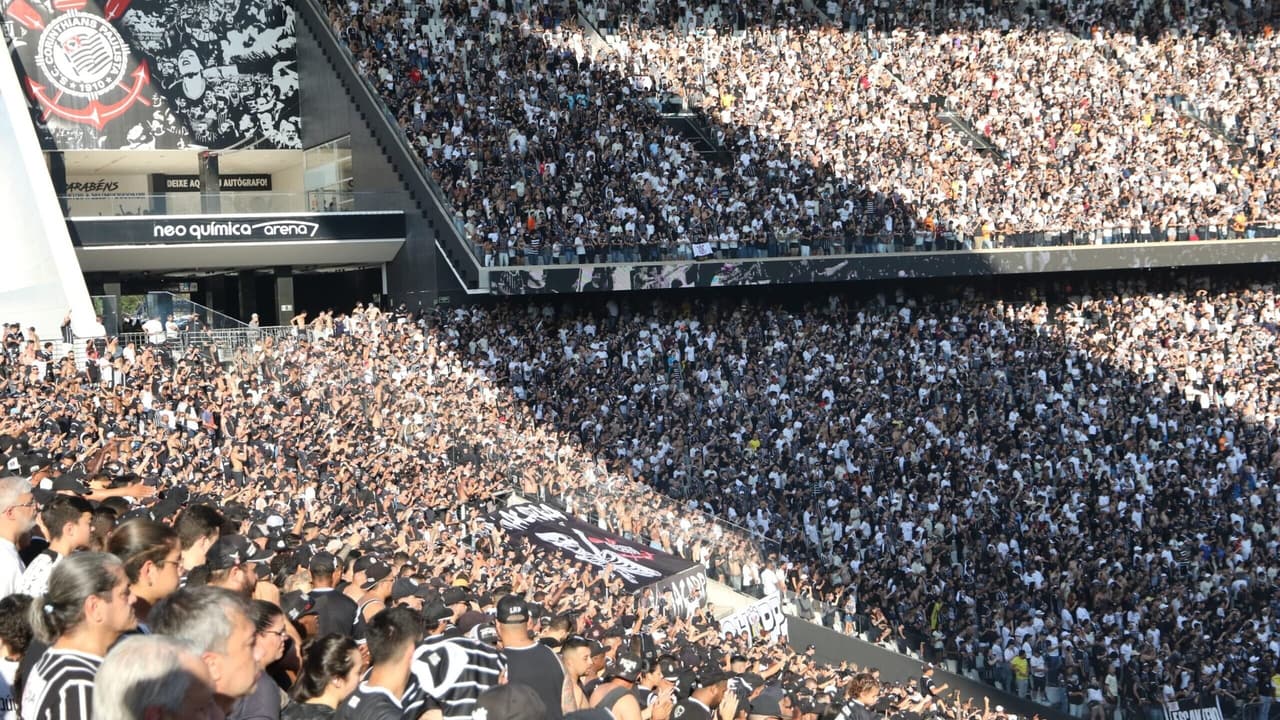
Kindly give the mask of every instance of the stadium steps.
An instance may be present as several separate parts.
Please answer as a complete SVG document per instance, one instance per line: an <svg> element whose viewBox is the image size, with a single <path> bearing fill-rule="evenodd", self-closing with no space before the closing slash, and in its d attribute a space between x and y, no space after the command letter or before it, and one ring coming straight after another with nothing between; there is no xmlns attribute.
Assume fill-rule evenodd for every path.
<svg viewBox="0 0 1280 720"><path fill-rule="evenodd" d="M1207 116L1196 104L1183 96L1177 95L1172 95L1165 98L1166 102L1176 109L1184 116L1206 129L1232 146L1238 149L1242 147L1241 143L1227 131L1223 125Z"/></svg>
<svg viewBox="0 0 1280 720"><path fill-rule="evenodd" d="M658 113L668 127L674 130L690 142L701 157L706 161L724 165L732 163L733 155L717 137L708 118L701 111L687 111L685 98L670 92L667 96L655 98ZM594 6L583 8L579 15L579 21L589 34L620 59L626 57L616 43L616 37L602 32L595 24L591 17L594 10ZM705 18L720 18L719 5L706 9ZM681 25L687 24L686 33L695 25L691 16L687 15ZM653 86L658 87L659 83L655 82Z"/></svg>
<svg viewBox="0 0 1280 720"><path fill-rule="evenodd" d="M383 102L380 93L356 68L344 43L338 38L329 24L327 13L317 0L300 0L297 4L299 17L316 41L324 62L347 93L361 123L375 141L392 168L403 190L412 201L418 214L429 230L439 251L437 257L445 262L463 290L469 294L486 292L480 286L482 271L479 263L454 221L455 216L444 192L437 184ZM419 8L420 13L439 4L428 1ZM406 250L412 238L407 238Z"/></svg>
<svg viewBox="0 0 1280 720"><path fill-rule="evenodd" d="M1212 119L1200 108L1187 97L1175 94L1160 96L1163 101L1182 115L1194 122L1237 149L1242 147L1238 139L1232 136L1222 124ZM1123 56L1107 45L1097 46L1100 53L1126 73L1133 73L1133 69Z"/></svg>
<svg viewBox="0 0 1280 720"><path fill-rule="evenodd" d="M660 114L666 124L687 139L704 160L724 165L732 163L732 153L721 143L714 139L714 134L706 117L700 113L681 111L667 112L665 107Z"/></svg>
<svg viewBox="0 0 1280 720"><path fill-rule="evenodd" d="M934 107L934 116L954 129L962 139L962 143L966 146L977 151L1004 159L1008 158L1002 151L968 122L963 116L941 104L935 105L929 104Z"/></svg>

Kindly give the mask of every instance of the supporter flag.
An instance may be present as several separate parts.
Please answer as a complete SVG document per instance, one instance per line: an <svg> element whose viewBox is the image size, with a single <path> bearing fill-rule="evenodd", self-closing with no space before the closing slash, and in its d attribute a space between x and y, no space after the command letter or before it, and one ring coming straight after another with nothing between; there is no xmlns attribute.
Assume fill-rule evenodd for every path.
<svg viewBox="0 0 1280 720"><path fill-rule="evenodd" d="M549 504L531 502L508 507L490 515L489 520L503 529L509 536L526 538L533 546L559 553L601 568L611 566L628 591L637 592L648 588L662 601L667 609L678 615L687 615L691 609L701 605L705 594L706 576L703 566L608 532L581 520L569 516Z"/></svg>

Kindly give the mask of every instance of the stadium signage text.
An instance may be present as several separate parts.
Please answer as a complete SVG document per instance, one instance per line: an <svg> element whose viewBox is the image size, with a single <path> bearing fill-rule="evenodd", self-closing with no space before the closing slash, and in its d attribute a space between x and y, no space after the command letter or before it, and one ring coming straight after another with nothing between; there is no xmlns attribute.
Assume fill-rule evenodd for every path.
<svg viewBox="0 0 1280 720"><path fill-rule="evenodd" d="M265 237L314 237L319 227L317 223L304 221L278 220L252 224L245 222L203 222L186 224L180 223L156 222L152 230L152 239L175 239L188 238L197 240L210 239Z"/></svg>
<svg viewBox="0 0 1280 720"><path fill-rule="evenodd" d="M256 173L252 174L226 174L218 177L219 191L257 191L268 192L272 190L272 175L265 173ZM151 185L155 192L162 193L195 192L202 190L199 175L170 175L157 173L152 175Z"/></svg>
<svg viewBox="0 0 1280 720"><path fill-rule="evenodd" d="M1163 706L1165 720L1223 720L1223 713L1216 703L1197 707L1181 707L1188 702L1165 702Z"/></svg>
<svg viewBox="0 0 1280 720"><path fill-rule="evenodd" d="M763 638L768 638L772 641L787 637L788 631L788 621L782 609L780 597L776 594L759 600L722 619L720 625L722 635L730 633L738 634L746 632L752 644Z"/></svg>
<svg viewBox="0 0 1280 720"><path fill-rule="evenodd" d="M335 240L370 241L403 240L405 233L405 218L402 211L382 212L342 212L303 214L189 215L164 215L107 217L91 216L77 217L74 211L68 221L75 242L82 247L113 245L171 243L179 244L202 243L249 243Z"/></svg>

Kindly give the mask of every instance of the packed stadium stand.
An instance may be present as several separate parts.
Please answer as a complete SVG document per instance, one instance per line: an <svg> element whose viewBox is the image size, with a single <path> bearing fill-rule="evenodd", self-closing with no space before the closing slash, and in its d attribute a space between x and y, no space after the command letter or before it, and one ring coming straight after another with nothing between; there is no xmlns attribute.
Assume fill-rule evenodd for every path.
<svg viewBox="0 0 1280 720"><path fill-rule="evenodd" d="M855 33L798 4L745 3L736 13L716 3L697 9L678 3L603 4L574 18L555 5L535 5L528 14L445 1L418 5L416 14L392 3L331 4L331 19L437 176L450 187L459 222L490 264L693 258L692 246L703 241L733 257L844 253L1025 244L1100 243L1245 237L1253 225L1274 220L1280 180L1276 167L1276 43L1264 7L1234 23L1225 3L1175 3L1191 11L1145 32L1104 24L1105 12L1092 13L1082 34L1056 22L1053 14L1022 3L987 9L975 4L910 5L918 11L874 14ZM706 115L729 154L728 162L718 163L661 119L662 101L671 96Z"/></svg>
<svg viewBox="0 0 1280 720"><path fill-rule="evenodd" d="M13 217L0 315L0 720L210 718L244 720L1270 720L1280 688L1280 291L1269 241L1280 233L1278 6L1256 0L805 1L253 0L11 2L3 4L8 55L0 64L3 214ZM942 256L973 261L974 272L940 270ZM1155 258L1142 247L1209 247ZM1030 258L1001 277L998 256ZM1098 264L1068 249L1114 250Z"/></svg>

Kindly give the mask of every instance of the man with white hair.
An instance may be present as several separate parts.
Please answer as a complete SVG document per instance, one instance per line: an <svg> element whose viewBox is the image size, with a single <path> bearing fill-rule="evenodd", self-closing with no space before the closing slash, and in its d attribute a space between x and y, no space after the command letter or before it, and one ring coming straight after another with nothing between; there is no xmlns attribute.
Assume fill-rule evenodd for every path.
<svg viewBox="0 0 1280 720"><path fill-rule="evenodd" d="M203 662L212 678L216 701L224 712L228 712L238 699L252 692L258 679L259 650L256 645L256 633L247 601L229 590L206 586L195 588L183 588L157 603L149 616L152 632L169 636L186 644Z"/></svg>
<svg viewBox="0 0 1280 720"><path fill-rule="evenodd" d="M208 667L188 646L171 638L153 635L135 635L120 641L105 658L95 678L95 690L93 698L93 717L99 720L130 720L160 718L182 718L186 720L211 720L222 716L214 700L214 683Z"/></svg>
<svg viewBox="0 0 1280 720"><path fill-rule="evenodd" d="M33 496L30 482L26 477L12 477L0 478L0 598L17 592L26 566L20 558L17 546L22 535L30 530L35 523L38 506Z"/></svg>

